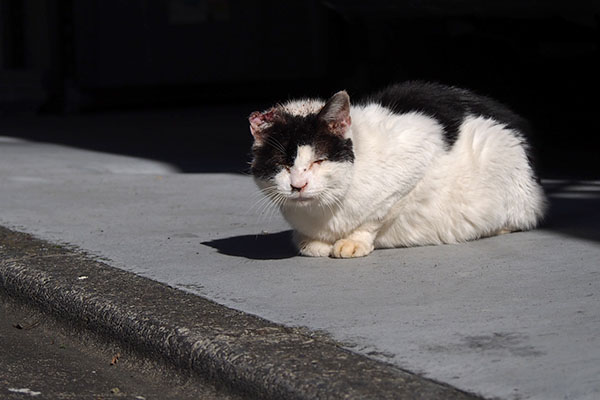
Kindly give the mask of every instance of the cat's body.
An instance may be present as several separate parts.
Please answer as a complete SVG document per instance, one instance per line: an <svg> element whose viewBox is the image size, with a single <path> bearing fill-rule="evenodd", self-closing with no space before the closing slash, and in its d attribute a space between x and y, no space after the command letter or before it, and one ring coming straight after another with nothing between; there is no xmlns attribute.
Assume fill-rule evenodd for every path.
<svg viewBox="0 0 600 400"><path fill-rule="evenodd" d="M527 123L496 102L461 89L417 82L397 85L379 93L363 104L351 106L346 92L339 92L326 103L318 100L293 101L250 116L251 129L255 138L252 172L259 187L276 202L285 218L294 229L301 254L313 256L354 257L368 255L374 248L409 246L461 242L506 232L533 229L543 214L545 203L543 192L534 175L524 136Z"/></svg>

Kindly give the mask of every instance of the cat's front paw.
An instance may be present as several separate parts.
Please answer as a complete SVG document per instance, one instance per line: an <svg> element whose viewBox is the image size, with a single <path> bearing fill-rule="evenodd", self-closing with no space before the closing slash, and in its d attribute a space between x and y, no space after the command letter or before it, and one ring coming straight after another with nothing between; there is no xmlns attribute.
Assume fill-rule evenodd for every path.
<svg viewBox="0 0 600 400"><path fill-rule="evenodd" d="M352 239L339 239L333 246L331 256L338 258L346 258L361 257L365 256L369 254L374 250L374 245Z"/></svg>
<svg viewBox="0 0 600 400"><path fill-rule="evenodd" d="M318 241L304 241L299 244L299 248L300 254L304 256L317 257L327 257L331 254L332 245L324 242Z"/></svg>

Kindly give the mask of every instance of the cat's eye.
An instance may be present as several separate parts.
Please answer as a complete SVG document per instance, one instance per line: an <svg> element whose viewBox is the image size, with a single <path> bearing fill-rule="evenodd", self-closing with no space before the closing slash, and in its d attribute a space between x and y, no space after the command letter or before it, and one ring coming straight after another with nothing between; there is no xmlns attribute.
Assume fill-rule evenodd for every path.
<svg viewBox="0 0 600 400"><path fill-rule="evenodd" d="M312 165L313 164L315 164L319 165L325 161L327 160L323 159L318 159L320 160L313 161Z"/></svg>

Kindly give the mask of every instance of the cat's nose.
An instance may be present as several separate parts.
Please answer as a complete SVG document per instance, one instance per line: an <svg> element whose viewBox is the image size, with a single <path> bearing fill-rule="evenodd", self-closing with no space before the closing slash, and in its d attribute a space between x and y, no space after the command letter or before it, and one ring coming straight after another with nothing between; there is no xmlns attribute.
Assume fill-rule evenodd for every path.
<svg viewBox="0 0 600 400"><path fill-rule="evenodd" d="M306 187L308 183L305 183L301 186L295 186L294 184L290 184L292 193L295 192L300 192Z"/></svg>

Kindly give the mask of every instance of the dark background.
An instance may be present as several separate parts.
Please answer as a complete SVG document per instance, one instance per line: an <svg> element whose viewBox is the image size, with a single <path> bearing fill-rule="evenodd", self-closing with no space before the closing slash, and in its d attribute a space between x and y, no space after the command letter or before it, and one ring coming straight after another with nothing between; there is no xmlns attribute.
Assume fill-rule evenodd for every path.
<svg viewBox="0 0 600 400"><path fill-rule="evenodd" d="M0 135L8 135L169 161L186 172L245 172L251 140L245 119L250 112L289 98L312 96L326 97L344 87L353 98L401 80L422 79L466 87L501 100L534 123L542 177L559 178L600 178L600 169L595 159L600 155L599 89L600 5L596 2L545 2L530 0L484 1L479 0L333 1L120 0L0 0Z"/></svg>

